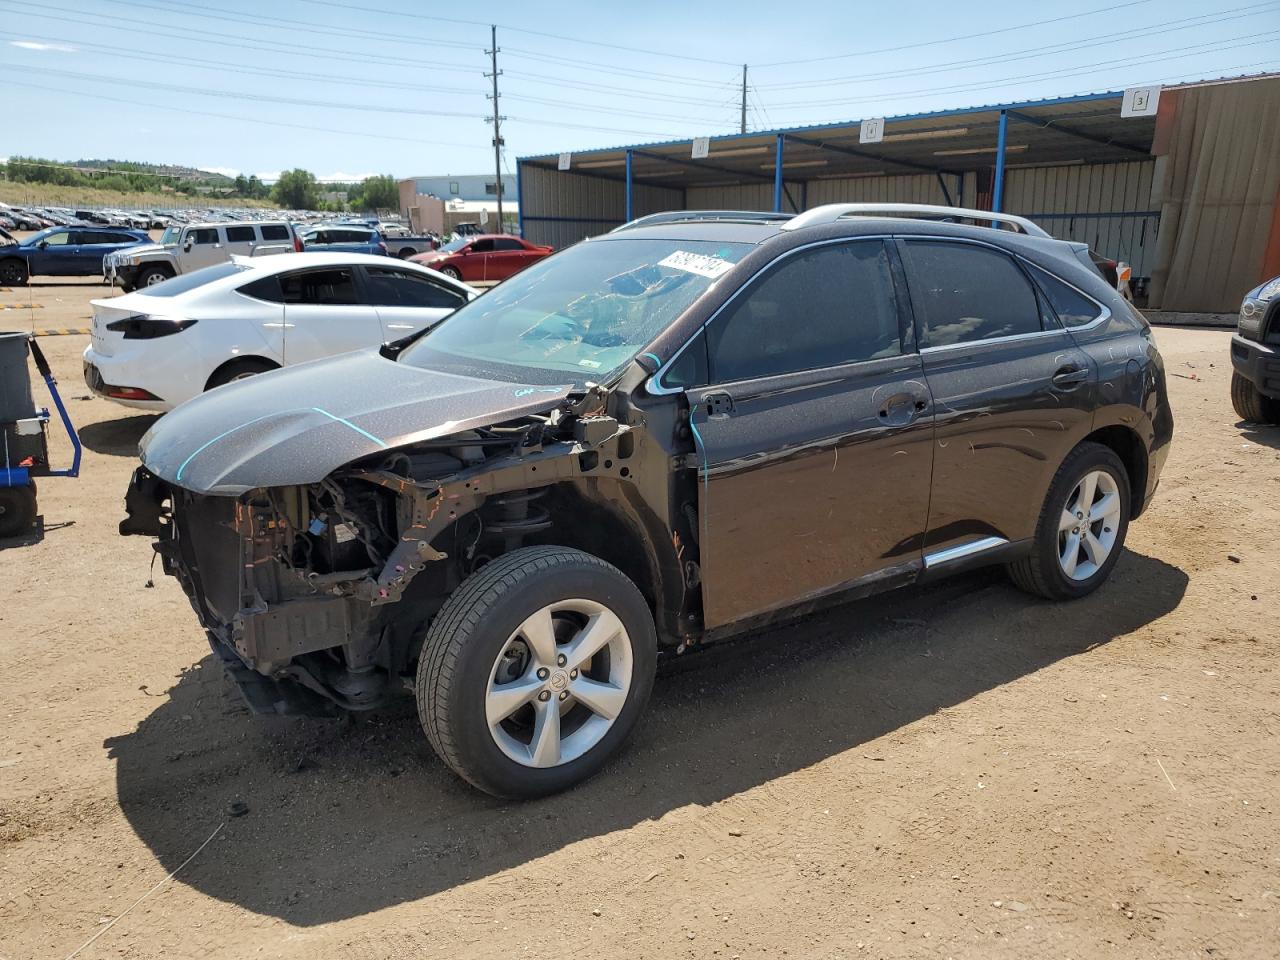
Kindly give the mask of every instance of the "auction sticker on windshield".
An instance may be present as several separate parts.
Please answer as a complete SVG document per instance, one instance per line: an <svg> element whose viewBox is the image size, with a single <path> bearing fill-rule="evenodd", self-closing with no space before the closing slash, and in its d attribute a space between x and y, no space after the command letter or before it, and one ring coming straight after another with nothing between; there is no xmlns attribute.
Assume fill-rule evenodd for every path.
<svg viewBox="0 0 1280 960"><path fill-rule="evenodd" d="M658 262L660 266L691 273L712 279L716 279L730 270L734 264L717 257L699 254L687 251L677 250Z"/></svg>

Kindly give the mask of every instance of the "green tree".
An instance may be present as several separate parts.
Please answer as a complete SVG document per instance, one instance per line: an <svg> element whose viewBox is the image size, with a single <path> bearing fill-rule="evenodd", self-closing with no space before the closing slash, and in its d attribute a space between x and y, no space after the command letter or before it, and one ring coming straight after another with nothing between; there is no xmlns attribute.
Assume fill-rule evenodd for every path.
<svg viewBox="0 0 1280 960"><path fill-rule="evenodd" d="M234 178L234 189L237 196L249 196L249 180L241 173Z"/></svg>
<svg viewBox="0 0 1280 960"><path fill-rule="evenodd" d="M256 175L250 175L248 179L247 191L247 195L253 198L262 199L267 197L269 192L266 187Z"/></svg>
<svg viewBox="0 0 1280 960"><path fill-rule="evenodd" d="M282 173L272 192L272 196L275 202L286 208L296 210L316 209L320 202L320 193L315 176L309 171L298 168Z"/></svg>
<svg viewBox="0 0 1280 960"><path fill-rule="evenodd" d="M399 188L396 180L389 174L370 177L363 181L358 197L352 196L352 207L370 211L399 209Z"/></svg>

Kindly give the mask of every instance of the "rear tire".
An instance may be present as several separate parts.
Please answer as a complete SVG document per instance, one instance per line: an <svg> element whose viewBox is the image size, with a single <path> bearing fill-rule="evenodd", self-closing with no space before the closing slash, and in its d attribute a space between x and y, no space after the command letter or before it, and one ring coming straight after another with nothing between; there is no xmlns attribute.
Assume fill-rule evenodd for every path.
<svg viewBox="0 0 1280 960"><path fill-rule="evenodd" d="M1280 424L1280 401L1263 395L1252 382L1237 372L1233 372L1231 383L1231 397L1234 410L1243 421L1274 425Z"/></svg>
<svg viewBox="0 0 1280 960"><path fill-rule="evenodd" d="M278 365L266 360L258 358L247 358L226 363L213 373L206 386L206 391L239 380L274 370L279 369Z"/></svg>
<svg viewBox="0 0 1280 960"><path fill-rule="evenodd" d="M415 687L420 721L435 752L460 776L487 793L506 798L533 798L561 791L595 774L629 737L650 695L656 663L656 632L648 605L634 584L617 569L597 557L566 547L541 546L518 549L502 556L473 573L450 596L430 625L420 656Z"/></svg>
<svg viewBox="0 0 1280 960"><path fill-rule="evenodd" d="M0 285L23 285L29 280L29 269L26 262L17 258L11 258L0 261Z"/></svg>
<svg viewBox="0 0 1280 960"><path fill-rule="evenodd" d="M37 501L35 484L24 486L0 488L0 540L20 536L32 528L35 523L37 515Z"/></svg>
<svg viewBox="0 0 1280 960"><path fill-rule="evenodd" d="M1094 441L1079 444L1063 462L1052 481L1037 525L1031 554L1006 566L1014 585L1027 592L1053 600L1077 599L1095 591L1109 576L1123 549L1130 515L1131 499L1128 475L1123 463L1111 449Z"/></svg>

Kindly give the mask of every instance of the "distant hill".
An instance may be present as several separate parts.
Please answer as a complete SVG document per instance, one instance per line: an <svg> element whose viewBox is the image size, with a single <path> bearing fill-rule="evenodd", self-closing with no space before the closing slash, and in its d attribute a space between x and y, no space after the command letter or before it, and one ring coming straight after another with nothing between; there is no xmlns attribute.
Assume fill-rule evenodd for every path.
<svg viewBox="0 0 1280 960"><path fill-rule="evenodd" d="M110 170L114 172L132 172L185 181L198 182L213 185L234 183L233 179L222 174L174 164L161 164L111 159L82 159L67 164L82 170Z"/></svg>

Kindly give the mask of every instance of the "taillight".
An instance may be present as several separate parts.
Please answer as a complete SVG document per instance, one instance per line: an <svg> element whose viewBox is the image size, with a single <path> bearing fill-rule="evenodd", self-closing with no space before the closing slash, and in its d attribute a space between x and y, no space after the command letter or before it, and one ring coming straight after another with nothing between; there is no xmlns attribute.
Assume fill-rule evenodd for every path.
<svg viewBox="0 0 1280 960"><path fill-rule="evenodd" d="M294 234L293 239L293 248L295 252L304 252L304 247L300 235Z"/></svg>
<svg viewBox="0 0 1280 960"><path fill-rule="evenodd" d="M111 322L106 325L107 330L123 334L125 340L145 340L168 336L182 331L194 325L197 321L189 318L175 319L139 314Z"/></svg>
<svg viewBox="0 0 1280 960"><path fill-rule="evenodd" d="M378 247L379 251L384 255L388 253L388 248L385 242L379 242Z"/></svg>
<svg viewBox="0 0 1280 960"><path fill-rule="evenodd" d="M162 399L145 389L134 387L126 387L106 386L106 396L113 398L127 400L155 401Z"/></svg>

